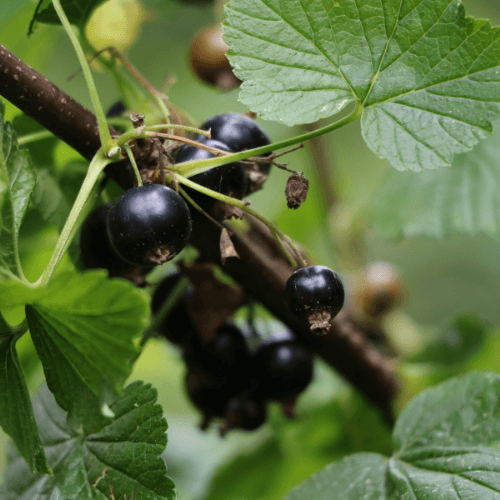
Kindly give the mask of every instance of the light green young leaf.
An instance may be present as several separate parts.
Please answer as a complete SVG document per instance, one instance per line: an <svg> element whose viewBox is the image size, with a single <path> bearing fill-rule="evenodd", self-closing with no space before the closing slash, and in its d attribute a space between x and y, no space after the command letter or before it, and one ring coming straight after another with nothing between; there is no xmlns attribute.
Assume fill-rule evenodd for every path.
<svg viewBox="0 0 500 500"><path fill-rule="evenodd" d="M500 238L500 170L499 166L500 150L500 127L496 125L496 130L494 136L483 141L470 152L455 157L451 168L417 174L410 172L401 173L389 172L385 181L377 194L374 205L374 226L388 237L422 237L442 238L454 233L463 233L473 235L484 233L496 238Z"/></svg>
<svg viewBox="0 0 500 500"><path fill-rule="evenodd" d="M467 151L492 132L491 121L500 116L500 30L487 22L466 17L461 0L344 0L334 2L307 2L300 0L230 0L226 7L225 40L231 47L227 53L236 74L243 82L239 99L264 118L280 121L288 125L313 122L337 113L349 103L356 101L363 105L362 130L366 142L378 157L387 158L396 169L417 171L451 165L453 154Z"/></svg>
<svg viewBox="0 0 500 500"><path fill-rule="evenodd" d="M137 338L146 326L150 313L148 295L128 282L120 279L110 280L103 270L86 272L80 275L72 272L61 274L53 278L43 294L37 297L26 306L26 314L32 338L43 366L49 388L53 391L59 405L68 412L71 425L86 424L94 419L95 412L102 402L109 401L131 372L132 362L138 353Z"/></svg>
<svg viewBox="0 0 500 500"><path fill-rule="evenodd" d="M31 471L50 475L51 471L37 430L30 398L23 372L18 359L15 344L21 335L12 335L8 337L0 337L0 409L0 424L6 433L10 435L16 445L19 452L26 461Z"/></svg>
<svg viewBox="0 0 500 500"><path fill-rule="evenodd" d="M332 464L313 476L288 494L285 500L331 499L334 491L336 499L355 500L362 498L382 500L411 499L425 499L500 498L500 452L498 447L500 431L500 376L494 373L474 372L465 376L452 379L431 389L422 392L409 403L397 421L393 434L395 452L390 459L377 454L357 454Z"/></svg>
<svg viewBox="0 0 500 500"><path fill-rule="evenodd" d="M4 106L0 100L0 281L15 279L19 280L23 275L18 256L18 239L19 231L30 197L35 185L36 176L32 168L28 150L19 150L16 136L10 123L3 120Z"/></svg>
<svg viewBox="0 0 500 500"><path fill-rule="evenodd" d="M100 429L98 433L90 434L75 431L66 425L66 415L57 405L53 396L45 385L34 398L35 416L41 438L54 473L54 477L30 474L26 464L14 449L11 455L4 484L0 489L0 497L4 500L49 500L57 498L68 500L83 500L111 498L142 500L175 500L174 484L166 475L167 467L160 456L167 444L167 424L161 406L156 404L157 391L148 384L138 381L127 387L122 395L111 404L111 409L115 415L112 422Z"/></svg>

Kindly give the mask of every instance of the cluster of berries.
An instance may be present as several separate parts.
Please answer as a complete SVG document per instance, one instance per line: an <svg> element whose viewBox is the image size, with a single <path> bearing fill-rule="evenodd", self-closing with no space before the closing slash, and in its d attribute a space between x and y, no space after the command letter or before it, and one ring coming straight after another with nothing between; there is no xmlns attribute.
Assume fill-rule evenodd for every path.
<svg viewBox="0 0 500 500"><path fill-rule="evenodd" d="M300 393L308 386L313 376L313 356L297 339L293 332L280 322L275 321L264 323L257 320L252 328L248 325L241 327L228 321L218 329L213 340L204 341L194 325L189 312L189 300L193 291L189 287L160 325L157 332L171 342L181 347L187 368L186 387L189 398L205 417L201 428L206 428L213 417L222 418L221 435L231 429L254 430L261 426L267 419L267 402L271 400L280 402L286 414L293 415L294 402ZM158 313L183 274L177 272L168 276L158 286L152 298L152 313Z"/></svg>
<svg viewBox="0 0 500 500"><path fill-rule="evenodd" d="M124 270L135 266L147 268L167 262L177 255L188 242L192 227L192 212L183 198L171 188L158 184L146 184L125 191L116 201L102 206L89 215L83 225L80 240L81 255L84 266L88 268L107 268L112 276L125 276ZM269 138L251 119L235 114L226 114L213 117L200 126L202 130L211 130L212 140L198 134L194 139L208 146L230 152L237 152L269 144ZM191 178L193 182L224 195L240 199L259 188L269 169L269 165L252 164L246 169L240 161L208 170ZM176 152L176 163L210 158L216 155L193 146L184 145ZM205 210L210 210L217 200L187 187L186 193ZM114 114L123 110L117 108L111 110ZM259 175L254 175L256 168Z"/></svg>

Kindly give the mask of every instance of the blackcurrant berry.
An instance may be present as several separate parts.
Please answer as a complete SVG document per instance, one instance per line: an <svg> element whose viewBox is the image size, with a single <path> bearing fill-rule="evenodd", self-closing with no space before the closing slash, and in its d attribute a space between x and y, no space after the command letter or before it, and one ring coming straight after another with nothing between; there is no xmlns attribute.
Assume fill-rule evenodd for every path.
<svg viewBox="0 0 500 500"><path fill-rule="evenodd" d="M125 271L131 268L130 264L123 261L116 253L113 249L110 243L107 232L107 215L113 203L108 203L99 207L89 214L82 225L79 242L82 262L86 269L105 268L111 276L122 276Z"/></svg>
<svg viewBox="0 0 500 500"><path fill-rule="evenodd" d="M240 395L234 397L229 400L224 410L225 422L225 426L221 427L221 434L225 434L229 429L255 430L265 423L267 416L267 409L264 402Z"/></svg>
<svg viewBox="0 0 500 500"><path fill-rule="evenodd" d="M117 101L110 107L106 115L107 118L117 117L121 116L125 111L127 109L125 105L122 101Z"/></svg>
<svg viewBox="0 0 500 500"><path fill-rule="evenodd" d="M246 389L247 380L238 378L225 378L212 373L199 365L189 364L185 382L188 396L194 405L206 416L210 417L215 416L222 417L228 401L232 397Z"/></svg>
<svg viewBox="0 0 500 500"><path fill-rule="evenodd" d="M197 35L190 48L190 62L194 71L199 78L206 83L217 86L219 89L227 90L237 86L240 82L233 73L232 68L226 56L226 53L229 47L223 40L221 26L216 26L207 28Z"/></svg>
<svg viewBox="0 0 500 500"><path fill-rule="evenodd" d="M356 289L355 295L365 314L374 318L382 316L401 302L404 294L404 286L402 281L395 269L392 265L386 262L376 262L368 266L360 283Z"/></svg>
<svg viewBox="0 0 500 500"><path fill-rule="evenodd" d="M107 225L109 238L113 248L122 259L135 265L150 267L164 263L176 256L185 247L191 232L191 219L189 209L185 201L174 191L168 187L156 184L149 184L127 190L115 201L109 212Z"/></svg>
<svg viewBox="0 0 500 500"><path fill-rule="evenodd" d="M184 293L168 314L164 319L158 328L158 333L174 344L183 346L187 344L195 333L195 329L187 308L187 302L194 290L191 285ZM179 272L175 272L163 279L157 287L151 301L151 306L153 314L158 313L164 303L165 303L183 275Z"/></svg>
<svg viewBox="0 0 500 500"><path fill-rule="evenodd" d="M277 400L300 394L308 385L311 381L313 376L313 359L311 353L305 349L302 345L294 342L286 342L266 346L259 350L254 357L254 369L259 388L258 392L264 397Z"/></svg>
<svg viewBox="0 0 500 500"><path fill-rule="evenodd" d="M211 130L211 135L212 139L222 142L228 146L232 151L237 152L263 146L270 144L270 139L262 129L251 119L241 115L232 113L213 116L199 127L203 130ZM267 167L267 172L269 169L269 165L263 165L263 167ZM204 136L198 135L196 139L197 140Z"/></svg>
<svg viewBox="0 0 500 500"><path fill-rule="evenodd" d="M230 323L227 323L217 330L216 337L205 346L206 363L216 373L227 376L243 376L243 372L248 370L250 357L246 342L243 333L237 326Z"/></svg>
<svg viewBox="0 0 500 500"><path fill-rule="evenodd" d="M311 266L299 270L293 273L287 281L285 288L284 295L286 304L295 315L300 318L311 317L311 313L328 313L328 320L336 316L342 307L344 302L344 288L339 276L330 269L324 266Z"/></svg>
<svg viewBox="0 0 500 500"><path fill-rule="evenodd" d="M247 176L244 168L240 162L234 162L229 164L213 168L205 172L192 176L190 180L219 193L241 199L246 191L247 183ZM177 151L176 160L178 163L188 161L202 160L215 157L215 155L205 150L188 145L185 145ZM186 191L190 197L204 209L209 209L216 201L216 199L198 192L193 189L185 187ZM200 142L208 146L230 152L233 152L227 145L219 141L213 140L209 140L202 136Z"/></svg>

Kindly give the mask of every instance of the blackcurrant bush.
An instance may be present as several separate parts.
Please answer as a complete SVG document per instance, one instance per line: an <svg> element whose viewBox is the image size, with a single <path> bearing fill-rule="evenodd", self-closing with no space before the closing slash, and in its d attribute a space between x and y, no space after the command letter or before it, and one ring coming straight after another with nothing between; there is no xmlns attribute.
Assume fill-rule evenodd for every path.
<svg viewBox="0 0 500 500"><path fill-rule="evenodd" d="M237 86L240 82L233 73L232 68L226 56L226 53L229 47L223 40L221 27L218 25L205 29L197 35L190 48L190 62L194 71L199 78L206 83L217 86L219 89L227 90Z"/></svg>
<svg viewBox="0 0 500 500"><path fill-rule="evenodd" d="M199 127L203 130L211 130L211 135L212 139L222 142L228 146L232 151L237 152L263 146L270 144L270 139L262 129L251 119L241 115L232 113L213 116ZM204 136L198 135L196 140ZM268 171L270 165L265 165Z"/></svg>
<svg viewBox="0 0 500 500"><path fill-rule="evenodd" d="M116 254L110 243L107 232L107 217L112 203L108 203L99 207L89 214L82 225L79 242L82 264L88 269L103 268L107 270L111 276L120 276L132 266L124 261Z"/></svg>
<svg viewBox="0 0 500 500"><path fill-rule="evenodd" d="M375 262L368 266L364 273L361 281L356 288L355 295L365 314L374 318L382 316L401 302L404 295L404 286L402 281L395 269L392 265L386 262Z"/></svg>
<svg viewBox="0 0 500 500"><path fill-rule="evenodd" d="M113 203L108 215L108 234L112 247L122 259L134 265L150 267L164 263L176 256L185 246L190 236L192 224L188 206L181 196L168 187L156 184L147 184L126 191Z"/></svg>
<svg viewBox="0 0 500 500"><path fill-rule="evenodd" d="M190 285L164 319L158 328L158 333L174 344L183 346L187 344L194 335L195 329L187 308L187 302L192 294L194 289ZM164 303L165 303L183 275L179 272L174 272L162 280L156 289L151 302L151 306L153 314L158 313Z"/></svg>
<svg viewBox="0 0 500 500"><path fill-rule="evenodd" d="M231 429L254 430L264 424L267 418L267 409L264 402L240 395L234 397L229 400L224 410L225 421L225 426L221 428L221 435Z"/></svg>
<svg viewBox="0 0 500 500"><path fill-rule="evenodd" d="M259 350L255 355L253 361L255 375L259 387L258 391L261 396L278 400L300 394L308 385L311 381L313 376L313 358L310 352L301 345L295 342L286 342L268 345Z"/></svg>
<svg viewBox="0 0 500 500"><path fill-rule="evenodd" d="M122 101L117 101L110 107L106 115L107 118L117 117L121 116L126 110L127 109L125 105Z"/></svg>
<svg viewBox="0 0 500 500"><path fill-rule="evenodd" d="M241 199L245 193L248 179L244 168L242 164L238 162L234 162L229 164L213 168L205 172L192 176L190 180L219 193ZM185 145L177 151L176 160L178 163L188 161L201 160L213 158L215 155L205 150L188 145ZM190 197L204 209L209 209L216 201L216 199L198 192L196 190L185 187L186 191ZM222 142L214 140L209 140L200 135L201 140L199 141L208 146L230 152L233 152L227 145Z"/></svg>
<svg viewBox="0 0 500 500"><path fill-rule="evenodd" d="M293 273L287 281L284 294L286 304L296 316L302 318L310 316L311 313L329 313L331 318L337 315L344 303L344 288L339 276L330 269L324 266L317 266L303 268Z"/></svg>

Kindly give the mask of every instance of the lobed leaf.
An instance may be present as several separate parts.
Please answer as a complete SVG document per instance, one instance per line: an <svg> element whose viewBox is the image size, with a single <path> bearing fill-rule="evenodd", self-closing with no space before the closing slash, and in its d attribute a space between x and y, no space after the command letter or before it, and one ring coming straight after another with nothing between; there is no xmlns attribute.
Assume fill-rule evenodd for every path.
<svg viewBox="0 0 500 500"><path fill-rule="evenodd" d="M470 152L455 157L451 168L417 174L409 172L403 174L389 172L387 178L377 194L374 205L374 226L388 237L422 237L442 238L454 233L463 233L473 235L485 233L498 239L500 235L500 171L498 167L500 130L497 126L494 136L483 141Z"/></svg>
<svg viewBox="0 0 500 500"><path fill-rule="evenodd" d="M309 498L328 499L333 497L351 500L362 498L395 500L405 498L437 498L441 499L482 498L500 499L500 454L499 450L500 412L500 375L486 372L474 372L465 376L452 379L433 388L423 391L409 403L397 421L393 434L395 452L390 459L377 454L357 454L330 465L287 494L286 500L299 500Z"/></svg>
<svg viewBox="0 0 500 500"><path fill-rule="evenodd" d="M22 335L12 335L8 337L0 337L0 409L0 424L6 433L10 435L14 441L20 454L26 461L31 471L46 474L51 474L51 470L49 465L39 436L34 417L30 397L22 369L20 365L15 347L17 341Z"/></svg>
<svg viewBox="0 0 500 500"><path fill-rule="evenodd" d="M19 150L16 135L10 123L3 120L4 106L0 100L0 280L12 279L19 280L22 276L22 270L20 266L18 254L18 244L19 230L27 208L30 197L35 185L36 176L31 166L28 150Z"/></svg>
<svg viewBox="0 0 500 500"><path fill-rule="evenodd" d="M377 156L388 159L396 169L418 171L450 165L454 154L467 151L492 132L491 121L500 116L500 30L487 22L466 17L461 0L346 0L324 2L305 0L230 0L226 7L225 40L230 46L228 56L237 77L243 80L239 99L262 117L290 125L313 122L333 115L355 100L364 107L361 121L364 140Z"/></svg>
<svg viewBox="0 0 500 500"><path fill-rule="evenodd" d="M130 374L133 360L138 355L137 338L144 329L149 317L148 299L145 293L123 279L110 280L103 270L87 272L81 275L72 272L62 273L52 279L48 287L42 293L38 290L33 291L38 295L26 305L26 314L33 341L43 366L49 388L53 391L59 405L68 412L70 421L75 425L81 422L91 422L100 404L110 398Z"/></svg>
<svg viewBox="0 0 500 500"><path fill-rule="evenodd" d="M83 500L111 498L122 498L138 500L175 500L174 484L166 475L167 467L160 456L166 446L167 421L162 417L162 408L156 404L157 391L148 384L138 381L128 386L120 397L116 398L111 407L115 415L112 422L102 427L98 433L92 434L77 432L66 424L66 415L57 405L51 392L44 386L34 398L35 416L41 438L54 473L52 477L30 473L24 460L13 449L9 462L4 485L0 487L0 498L7 500L46 500L57 498L68 500Z"/></svg>

